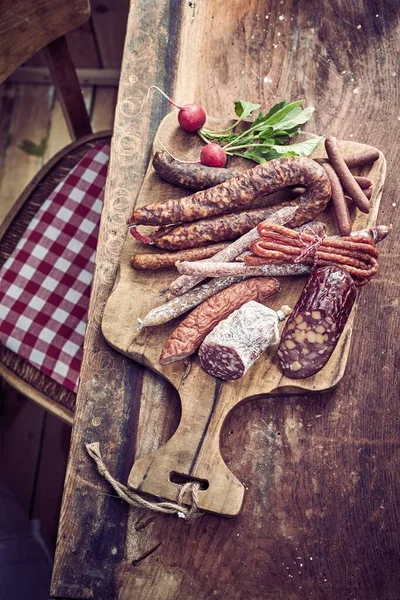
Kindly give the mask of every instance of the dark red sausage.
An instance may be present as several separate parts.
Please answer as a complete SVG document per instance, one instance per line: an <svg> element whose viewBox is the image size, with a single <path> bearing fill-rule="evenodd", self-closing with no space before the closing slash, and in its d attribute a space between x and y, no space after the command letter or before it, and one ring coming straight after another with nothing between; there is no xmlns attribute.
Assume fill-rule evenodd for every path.
<svg viewBox="0 0 400 600"><path fill-rule="evenodd" d="M208 167L197 163L182 162L175 159L166 152L155 152L152 163L157 174L164 180L177 186L197 191L206 189L215 186L241 174L240 171L223 168Z"/></svg>
<svg viewBox="0 0 400 600"><path fill-rule="evenodd" d="M192 221L226 213L242 210L250 207L255 199L292 185L300 185L305 187L306 191L299 199L299 205L294 217L289 225L294 227L315 218L326 206L331 194L330 182L323 168L313 160L305 157L294 157L277 159L261 164L225 182L206 190L200 191L186 198L169 200L139 208L134 211L130 224L163 225Z"/></svg>
<svg viewBox="0 0 400 600"><path fill-rule="evenodd" d="M352 277L340 267L327 266L316 269L311 275L285 326L278 349L278 353L283 371L288 378L304 378L312 376L322 369L330 357L339 339L352 309L356 296L356 290Z"/></svg>

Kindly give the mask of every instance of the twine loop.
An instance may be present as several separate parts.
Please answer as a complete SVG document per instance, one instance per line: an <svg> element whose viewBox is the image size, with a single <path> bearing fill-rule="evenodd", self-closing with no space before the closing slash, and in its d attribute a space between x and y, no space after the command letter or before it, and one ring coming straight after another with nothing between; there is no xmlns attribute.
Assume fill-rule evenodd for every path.
<svg viewBox="0 0 400 600"><path fill-rule="evenodd" d="M309 241L305 239L302 234L305 232L300 232L298 238L303 248L302 252L294 260L295 263L300 263L312 253L313 254L314 266L316 262L316 254L325 237L325 233L321 238L315 231L310 228L306 232L314 238Z"/></svg>
<svg viewBox="0 0 400 600"><path fill-rule="evenodd" d="M165 514L175 514L179 517L190 521L203 514L198 507L198 493L200 488L200 484L196 482L188 482L181 487L178 493L176 502L166 501L151 501L146 499L118 481L111 475L106 466L101 455L99 442L86 444L86 451L96 464L99 473L112 487L121 499L131 506L138 508L143 508ZM189 502L185 500L185 496L188 498Z"/></svg>

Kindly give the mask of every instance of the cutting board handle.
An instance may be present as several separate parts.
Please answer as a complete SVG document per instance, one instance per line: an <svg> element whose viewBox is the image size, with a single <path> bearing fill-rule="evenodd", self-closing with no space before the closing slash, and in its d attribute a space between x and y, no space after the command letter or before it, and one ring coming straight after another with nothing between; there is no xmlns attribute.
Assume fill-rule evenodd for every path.
<svg viewBox="0 0 400 600"><path fill-rule="evenodd" d="M182 405L182 414L178 428L170 440L155 452L138 459L133 466L128 479L128 486L136 490L175 501L182 484L188 481L198 481L200 485L198 504L200 509L227 516L235 516L241 511L244 494L244 487L228 468L223 459L220 450L220 433L227 415L242 399L237 393L235 386L205 375L204 371L194 364L188 377L183 381L178 389Z"/></svg>

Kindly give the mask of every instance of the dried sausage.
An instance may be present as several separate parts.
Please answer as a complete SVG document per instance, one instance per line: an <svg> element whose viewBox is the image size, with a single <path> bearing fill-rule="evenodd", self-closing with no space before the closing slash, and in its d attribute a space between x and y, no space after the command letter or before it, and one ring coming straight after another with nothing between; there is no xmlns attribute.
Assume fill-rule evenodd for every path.
<svg viewBox="0 0 400 600"><path fill-rule="evenodd" d="M171 250L194 248L210 243L236 239L251 230L262 221L268 219L283 207L296 206L296 200L271 207L253 209L236 213L232 213L188 223L186 223L165 229L163 229L152 236L152 243L159 248Z"/></svg>
<svg viewBox="0 0 400 600"><path fill-rule="evenodd" d="M328 136L325 141L325 148L331 164L335 171L344 189L353 200L354 204L364 213L368 213L370 209L370 205L365 196L365 194L355 180L340 152L338 146L337 139L332 136Z"/></svg>
<svg viewBox="0 0 400 600"><path fill-rule="evenodd" d="M251 242L259 237L257 227L255 227L232 243L225 249L214 256L211 260L221 262L228 262L233 260L249 247ZM202 281L205 277L197 276L192 276L182 275L171 283L170 288L170 292L176 296L180 296ZM285 224L292 218L296 211L296 207L288 206L285 205L270 216L268 221L279 224Z"/></svg>
<svg viewBox="0 0 400 600"><path fill-rule="evenodd" d="M312 376L322 369L329 359L339 339L352 309L356 296L356 288L350 275L340 267L326 266L317 269L312 273L284 328L278 350L278 354L282 368L286 376L292 378L304 378Z"/></svg>
<svg viewBox="0 0 400 600"><path fill-rule="evenodd" d="M351 233L352 223L349 211L341 183L333 167L329 163L323 164L323 166L330 180L332 191L331 199L335 215L337 228L341 236L346 236Z"/></svg>
<svg viewBox="0 0 400 600"><path fill-rule="evenodd" d="M161 203L154 203L134 210L130 225L162 225L186 222L244 209L250 206L255 199L291 185L301 185L307 188L305 193L299 198L299 205L290 225L296 226L313 219L324 209L329 199L331 190L329 181L323 168L313 160L305 157L293 157L276 159L259 165L225 182L206 190L200 191L186 198L169 200Z"/></svg>
<svg viewBox="0 0 400 600"><path fill-rule="evenodd" d="M270 265L250 266L242 262L227 262L227 263L207 261L196 261L190 262L185 261L177 264L178 271L182 274L197 276L207 277L244 276L270 276L275 277L305 275L311 272L312 268L308 265L290 263L286 263L277 265L269 264Z"/></svg>
<svg viewBox="0 0 400 600"><path fill-rule="evenodd" d="M186 358L195 352L208 333L222 320L245 303L251 300L262 302L280 289L278 281L272 278L255 277L235 284L215 295L192 311L175 330L167 340L162 351L160 359L161 364L168 364Z"/></svg>
<svg viewBox="0 0 400 600"><path fill-rule="evenodd" d="M154 155L152 163L157 174L163 179L168 182L181 187L198 191L212 187L239 175L241 171L204 166L199 163L192 163L176 160L171 155L166 152L157 151Z"/></svg>
<svg viewBox="0 0 400 600"><path fill-rule="evenodd" d="M188 260L192 261L199 260L214 256L218 252L219 252L228 246L228 243L213 244L199 248L195 248L181 251L161 253L145 253L137 254L131 258L131 266L137 270L153 270L170 267L174 266L177 260Z"/></svg>
<svg viewBox="0 0 400 600"><path fill-rule="evenodd" d="M245 278L242 277L227 277L225 278L217 278L194 289L182 296L174 298L166 303L153 309L142 318L138 318L138 330L147 327L160 325L178 317L195 307L222 290Z"/></svg>
<svg viewBox="0 0 400 600"><path fill-rule="evenodd" d="M279 332L278 323L284 319L292 311L287 305L276 311L255 301L249 301L217 325L206 337L199 349L199 356L200 362L205 371L211 375L226 380L235 380L241 378L268 347L279 342Z"/></svg>

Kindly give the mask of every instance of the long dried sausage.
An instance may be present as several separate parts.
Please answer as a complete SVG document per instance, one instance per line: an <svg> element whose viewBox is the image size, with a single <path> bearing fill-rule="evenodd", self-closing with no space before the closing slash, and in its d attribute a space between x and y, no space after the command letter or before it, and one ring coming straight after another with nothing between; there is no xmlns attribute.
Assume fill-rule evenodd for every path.
<svg viewBox="0 0 400 600"><path fill-rule="evenodd" d="M152 241L155 246L162 249L175 250L193 248L208 244L228 240L233 240L243 235L252 229L262 221L268 219L282 208L298 206L295 200L270 207L255 209L213 217L164 229L152 236Z"/></svg>
<svg viewBox="0 0 400 600"><path fill-rule="evenodd" d="M370 207L364 193L354 179L354 178L342 156L338 147L337 139L333 136L328 136L325 141L325 146L330 162L342 184L343 188L352 199L355 205L364 213L369 213Z"/></svg>
<svg viewBox="0 0 400 600"><path fill-rule="evenodd" d="M259 237L257 226L255 227L232 243L225 249L215 255L212 259L213 261L224 262L232 261L249 247L250 243ZM176 296L180 296L205 279L201 276L192 276L182 275L171 283L170 288L170 292ZM274 213L269 219L271 223L284 224L290 221L295 213L295 207L285 205Z"/></svg>
<svg viewBox="0 0 400 600"><path fill-rule="evenodd" d="M245 278L243 277L222 277L216 278L179 297L174 298L166 303L151 310L142 318L138 318L138 330L148 327L160 325L178 317L192 309L222 290Z"/></svg>
<svg viewBox="0 0 400 600"><path fill-rule="evenodd" d="M307 188L305 193L299 199L299 205L295 215L290 225L296 226L313 219L324 210L330 197L331 190L329 181L323 168L313 160L305 157L294 157L277 159L259 165L227 181L207 190L200 191L186 198L169 200L161 203L154 203L134 210L130 224L161 225L186 222L244 209L250 206L255 199L291 185L301 185Z"/></svg>
<svg viewBox="0 0 400 600"><path fill-rule="evenodd" d="M349 211L341 183L333 167L329 163L323 164L323 166L330 180L332 190L331 201L332 202L336 220L336 224L340 235L347 236L351 233L352 223Z"/></svg>
<svg viewBox="0 0 400 600"><path fill-rule="evenodd" d="M162 351L160 359L161 364L168 364L185 358L194 353L208 333L222 320L245 303L251 300L262 302L280 289L277 279L260 277L247 280L233 285L217 294L199 306L190 313L175 330L167 340Z"/></svg>
<svg viewBox="0 0 400 600"><path fill-rule="evenodd" d="M278 350L278 354L284 374L291 378L304 378L312 376L322 369L329 359L339 339L352 309L356 296L356 288L350 275L340 267L326 266L315 270L310 277L284 328Z"/></svg>
<svg viewBox="0 0 400 600"><path fill-rule="evenodd" d="M194 261L192 262L185 261L177 264L178 271L182 274L207 277L246 276L270 276L275 277L305 275L311 272L312 268L310 265L297 264L293 263L285 263L277 265L272 264L268 265L262 264L259 266L250 266L242 262L229 262L225 263L206 261Z"/></svg>
<svg viewBox="0 0 400 600"><path fill-rule="evenodd" d="M192 261L199 260L214 256L218 252L219 252L228 246L228 242L225 243L213 244L199 248L195 248L181 251L161 253L145 253L137 254L131 258L131 266L137 270L155 270L174 266L177 260L185 261L186 260Z"/></svg>
<svg viewBox="0 0 400 600"><path fill-rule="evenodd" d="M197 191L209 188L224 182L240 174L240 171L223 168L208 167L197 163L193 164L188 162L178 161L166 152L157 151L154 155L152 163L157 174L164 180L177 186Z"/></svg>

